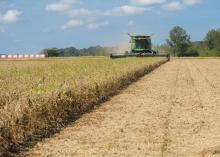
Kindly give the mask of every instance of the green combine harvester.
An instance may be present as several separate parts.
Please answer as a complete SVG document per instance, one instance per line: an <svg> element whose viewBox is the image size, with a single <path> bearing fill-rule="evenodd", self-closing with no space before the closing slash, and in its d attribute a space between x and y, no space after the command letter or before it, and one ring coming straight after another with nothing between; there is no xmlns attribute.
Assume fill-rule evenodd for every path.
<svg viewBox="0 0 220 157"><path fill-rule="evenodd" d="M167 57L168 60L170 60L170 54L168 53L164 53L162 54L157 52L153 50L152 51L152 47L151 36L141 35L133 35L127 34L130 36L131 40L130 39L131 46L131 50L130 52L126 52L123 54L112 54L109 56L113 59L119 58L132 57Z"/></svg>

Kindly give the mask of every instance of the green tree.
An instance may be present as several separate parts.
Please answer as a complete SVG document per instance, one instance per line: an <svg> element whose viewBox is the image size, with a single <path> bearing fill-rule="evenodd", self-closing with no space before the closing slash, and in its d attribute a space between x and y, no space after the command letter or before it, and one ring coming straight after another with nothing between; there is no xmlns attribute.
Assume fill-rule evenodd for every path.
<svg viewBox="0 0 220 157"><path fill-rule="evenodd" d="M190 39L190 35L188 35L186 31L181 27L179 26L175 26L175 27L171 29L169 37L169 39L167 39L167 43L171 48L175 57L178 52L178 55L182 53L185 53L187 51L191 44Z"/></svg>
<svg viewBox="0 0 220 157"><path fill-rule="evenodd" d="M42 50L42 52L41 53L46 55L48 57L58 57L59 55L59 51L58 53L59 49L55 48L51 48L47 49Z"/></svg>
<svg viewBox="0 0 220 157"><path fill-rule="evenodd" d="M66 47L68 48L59 49L58 53L59 51L59 56L65 57L74 56L79 56L79 50L74 47Z"/></svg>
<svg viewBox="0 0 220 157"><path fill-rule="evenodd" d="M210 50L217 49L215 50L220 50L220 29L213 29L209 31L206 35L205 40L207 46Z"/></svg>

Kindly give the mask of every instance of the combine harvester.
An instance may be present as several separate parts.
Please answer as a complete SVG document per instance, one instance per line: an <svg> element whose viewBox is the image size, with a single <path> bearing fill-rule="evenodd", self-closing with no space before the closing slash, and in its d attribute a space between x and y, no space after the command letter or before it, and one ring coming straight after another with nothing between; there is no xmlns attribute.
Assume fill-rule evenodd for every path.
<svg viewBox="0 0 220 157"><path fill-rule="evenodd" d="M133 35L127 34L130 36L131 40L130 39L131 46L131 50L130 52L126 52L123 54L112 54L109 56L113 59L121 58L132 57L167 57L168 61L170 60L170 53L159 53L153 50L152 51L152 47L151 36L141 35Z"/></svg>

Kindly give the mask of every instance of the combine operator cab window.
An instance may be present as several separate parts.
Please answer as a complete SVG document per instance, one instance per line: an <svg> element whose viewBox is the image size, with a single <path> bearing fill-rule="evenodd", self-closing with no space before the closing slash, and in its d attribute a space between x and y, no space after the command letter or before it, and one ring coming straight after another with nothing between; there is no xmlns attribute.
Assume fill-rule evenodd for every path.
<svg viewBox="0 0 220 157"><path fill-rule="evenodd" d="M136 40L136 48L139 49L147 49L148 41L144 39L139 39L141 40Z"/></svg>

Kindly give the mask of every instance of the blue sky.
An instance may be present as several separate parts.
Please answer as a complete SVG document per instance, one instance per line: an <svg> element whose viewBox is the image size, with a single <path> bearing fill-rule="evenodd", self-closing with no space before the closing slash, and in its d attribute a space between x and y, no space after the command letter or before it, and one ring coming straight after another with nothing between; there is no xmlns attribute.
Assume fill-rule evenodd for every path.
<svg viewBox="0 0 220 157"><path fill-rule="evenodd" d="M173 26L178 25L186 29L191 36L192 40L202 40L209 29L220 27L220 12L219 8L220 4L220 0L107 0L43 0L0 0L0 53L30 53L37 52L45 48L54 47L58 48L72 46L79 48L88 47L93 45L112 46L120 44L128 41L127 33L136 34L154 34L153 39L154 44L158 44L163 43L168 36L170 30Z"/></svg>

